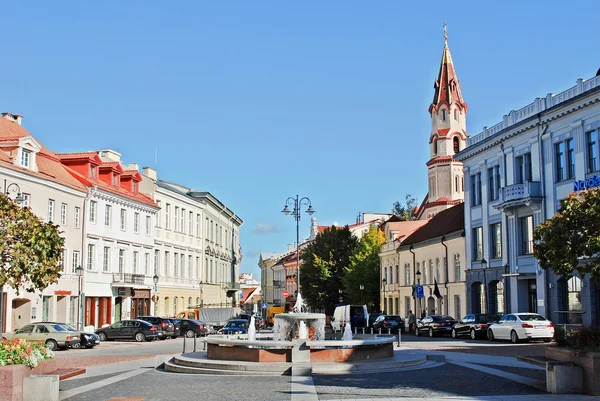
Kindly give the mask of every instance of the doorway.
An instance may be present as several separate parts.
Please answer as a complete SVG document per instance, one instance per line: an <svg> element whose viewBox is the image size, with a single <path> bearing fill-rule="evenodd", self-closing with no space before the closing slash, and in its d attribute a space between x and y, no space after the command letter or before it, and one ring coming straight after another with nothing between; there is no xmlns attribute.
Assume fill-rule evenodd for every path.
<svg viewBox="0 0 600 401"><path fill-rule="evenodd" d="M28 299L14 299L12 302L12 312L11 327L13 331L31 322L31 301Z"/></svg>
<svg viewBox="0 0 600 401"><path fill-rule="evenodd" d="M116 297L115 300L115 307L114 311L115 311L114 317L114 321L116 322L121 321L122 309L122 304L123 298L121 297Z"/></svg>
<svg viewBox="0 0 600 401"><path fill-rule="evenodd" d="M537 313L537 289L536 280L534 279L529 279L528 282L528 312L533 313Z"/></svg>

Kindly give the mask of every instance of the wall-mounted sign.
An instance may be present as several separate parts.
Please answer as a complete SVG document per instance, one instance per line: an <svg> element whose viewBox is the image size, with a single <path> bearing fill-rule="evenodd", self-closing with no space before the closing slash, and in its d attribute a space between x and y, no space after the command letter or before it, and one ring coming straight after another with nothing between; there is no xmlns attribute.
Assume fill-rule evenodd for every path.
<svg viewBox="0 0 600 401"><path fill-rule="evenodd" d="M600 176L594 176L585 180L575 180L573 190L576 191L580 191L582 190L594 188L600 186Z"/></svg>

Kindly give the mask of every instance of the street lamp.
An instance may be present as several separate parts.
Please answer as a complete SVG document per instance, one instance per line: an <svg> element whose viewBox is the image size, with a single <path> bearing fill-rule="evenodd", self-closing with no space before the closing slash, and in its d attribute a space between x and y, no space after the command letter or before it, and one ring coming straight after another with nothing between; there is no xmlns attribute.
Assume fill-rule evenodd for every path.
<svg viewBox="0 0 600 401"><path fill-rule="evenodd" d="M386 293L387 279L385 278L383 278L382 281L384 297L383 302L383 313L385 313L386 307Z"/></svg>
<svg viewBox="0 0 600 401"><path fill-rule="evenodd" d="M201 298L200 296L200 308L204 307L203 306L203 285L204 285L203 281L200 281L199 284Z"/></svg>
<svg viewBox="0 0 600 401"><path fill-rule="evenodd" d="M156 273L153 277L154 289L155 296L154 303L154 315L157 316L158 314L157 308L158 298L157 291L158 293L158 287L157 285L159 281L159 277Z"/></svg>
<svg viewBox="0 0 600 401"><path fill-rule="evenodd" d="M82 278L83 274L83 270L84 270L81 265L80 265L75 268L75 272L78 277L78 285L79 303L78 320L77 325L79 329L83 331L83 323L82 319L83 315L83 305L84 307L81 285Z"/></svg>
<svg viewBox="0 0 600 401"><path fill-rule="evenodd" d="M483 293L485 302L484 303L485 312L483 313L488 313L488 302L487 298L488 294L487 287L487 279L486 274L487 266L487 262L483 257L480 262L481 267L483 271L484 278Z"/></svg>
<svg viewBox="0 0 600 401"><path fill-rule="evenodd" d="M415 295L415 314L418 314L420 317L421 309L421 299L416 297L416 293ZM418 270L415 274L415 277L417 281L417 285L420 286L420 281L422 277L422 273L419 271ZM418 299L418 303L419 305L417 310L417 298Z"/></svg>
<svg viewBox="0 0 600 401"><path fill-rule="evenodd" d="M364 285L362 284L359 285L360 292L360 296L361 304L365 303L364 302L364 295L363 297Z"/></svg>
<svg viewBox="0 0 600 401"><path fill-rule="evenodd" d="M303 205L308 206L306 213L311 216L315 211L312 207L310 199L307 197L299 198L299 194L294 197L288 197L285 203L284 209L281 211L286 215L291 214L296 221L296 259L297 263L296 267L297 271L296 279L297 291L300 292L300 278L299 269L300 265L299 248L300 245L299 240L299 224L301 216L301 206ZM288 208L293 205L293 211Z"/></svg>
<svg viewBox="0 0 600 401"><path fill-rule="evenodd" d="M340 304L343 304L343 291L341 288L338 290L339 294L339 298Z"/></svg>

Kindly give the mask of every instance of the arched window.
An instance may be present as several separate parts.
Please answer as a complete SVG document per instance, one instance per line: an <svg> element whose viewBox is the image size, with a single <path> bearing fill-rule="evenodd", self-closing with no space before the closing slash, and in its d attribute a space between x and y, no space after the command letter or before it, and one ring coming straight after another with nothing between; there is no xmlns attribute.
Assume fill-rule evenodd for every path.
<svg viewBox="0 0 600 401"><path fill-rule="evenodd" d="M455 277L455 282L459 282L461 278L461 273L460 268L461 270L460 260L460 256L459 254L455 254L454 259Z"/></svg>
<svg viewBox="0 0 600 401"><path fill-rule="evenodd" d="M442 110L442 120L445 121L446 121L446 110Z"/></svg>
<svg viewBox="0 0 600 401"><path fill-rule="evenodd" d="M580 312L582 311L581 294L582 282L580 278L573 276L568 280L567 285L567 290L568 308L569 314L568 319L568 323L575 324L582 324L582 316Z"/></svg>
<svg viewBox="0 0 600 401"><path fill-rule="evenodd" d="M456 136L454 136L453 141L453 149L454 153L458 153L460 151L460 147L459 138Z"/></svg>
<svg viewBox="0 0 600 401"><path fill-rule="evenodd" d="M174 317L177 313L177 304L178 298L176 297L174 297L173 302L173 315Z"/></svg>
<svg viewBox="0 0 600 401"><path fill-rule="evenodd" d="M191 308L192 306L192 297L189 297L188 302L188 308Z"/></svg>
<svg viewBox="0 0 600 401"><path fill-rule="evenodd" d="M429 262L429 283L432 284L433 284L434 280L433 265L433 260L430 259Z"/></svg>
<svg viewBox="0 0 600 401"><path fill-rule="evenodd" d="M434 155L437 155L438 153L438 146L437 139L434 139L433 142L433 151Z"/></svg>
<svg viewBox="0 0 600 401"><path fill-rule="evenodd" d="M198 296L196 299L196 306L199 307L200 305L200 299Z"/></svg>
<svg viewBox="0 0 600 401"><path fill-rule="evenodd" d="M428 275L427 274L426 262L424 259L422 262L422 271L423 279L422 283L424 284L427 283L427 279Z"/></svg>
<svg viewBox="0 0 600 401"><path fill-rule="evenodd" d="M435 278L439 284L440 280L440 259L438 258L436 258L435 262L435 266L436 272L435 270L436 275Z"/></svg>
<svg viewBox="0 0 600 401"><path fill-rule="evenodd" d="M457 122L458 120L458 111L456 108L454 111L454 118Z"/></svg>

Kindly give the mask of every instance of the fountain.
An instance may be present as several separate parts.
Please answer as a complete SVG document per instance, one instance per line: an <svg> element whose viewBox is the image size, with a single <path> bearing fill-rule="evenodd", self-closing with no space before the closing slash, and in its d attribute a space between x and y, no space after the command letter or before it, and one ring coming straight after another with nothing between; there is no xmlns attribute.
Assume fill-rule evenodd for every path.
<svg viewBox="0 0 600 401"><path fill-rule="evenodd" d="M342 338L343 341L348 341L353 339L353 336L350 322L346 322Z"/></svg>
<svg viewBox="0 0 600 401"><path fill-rule="evenodd" d="M321 340L325 340L325 314L321 313L306 313L306 305L300 293L298 293L296 302L293 308L292 312L276 314L274 317L274 325L273 330L274 338L278 341L290 341L298 338L302 339ZM305 334L302 330L306 330Z"/></svg>
<svg viewBox="0 0 600 401"><path fill-rule="evenodd" d="M250 320L248 331L248 340L251 341L255 341L256 339L256 333L255 318L253 315Z"/></svg>

